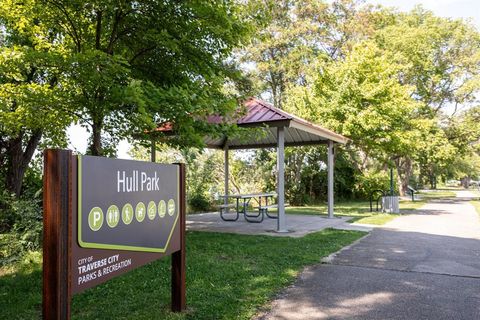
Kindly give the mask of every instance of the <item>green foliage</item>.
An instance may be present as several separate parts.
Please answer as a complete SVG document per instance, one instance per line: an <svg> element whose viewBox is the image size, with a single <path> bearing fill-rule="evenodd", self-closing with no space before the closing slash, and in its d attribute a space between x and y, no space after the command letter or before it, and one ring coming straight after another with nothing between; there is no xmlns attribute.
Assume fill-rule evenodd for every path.
<svg viewBox="0 0 480 320"><path fill-rule="evenodd" d="M396 166L399 191L403 191L412 178L435 187L438 177L463 178L477 174L480 132L477 99L480 86L480 34L469 22L438 17L419 6L407 14L378 6L365 5L352 0L336 0L327 3L319 0L179 1L133 1L27 0L5 0L0 3L0 182L10 191L20 196L25 173L28 197L32 195L30 184L37 185L28 168L36 151L44 147L65 146L65 129L73 120L90 131L89 153L114 156L119 139L135 137L147 144L150 138L143 134L161 124L172 124L176 134L173 138L156 131L155 136L167 145L183 148L202 147L204 136L221 137L238 131L230 125L208 125L205 120L214 113L228 117L237 106L237 101L252 88L238 67L243 64L252 80L255 92L268 97L277 106L348 136L353 142L338 154L335 189L340 198L364 197L371 189L382 185L380 176L387 176L386 167ZM320 148L287 150L286 199L293 204L323 201L326 191L325 152ZM264 151L231 162L232 189L236 192L271 191L275 188L275 159L272 153ZM223 191L221 156L185 154L189 167L189 192L199 205ZM456 109L453 115L445 112L447 107ZM460 107L472 107L467 111L459 113Z"/></svg>
<svg viewBox="0 0 480 320"><path fill-rule="evenodd" d="M411 138L411 130L414 126L411 117L415 109L415 102L409 97L412 93L411 88L401 85L398 81L398 75L402 67L394 63L395 57L384 53L373 42L363 42L352 49L343 63L329 63L319 66L319 73L315 83L312 100L305 107L309 112L309 118L351 138L353 144L360 148L367 154L380 160L386 161L394 156L401 156L411 152L415 144Z"/></svg>
<svg viewBox="0 0 480 320"><path fill-rule="evenodd" d="M7 189L20 196L23 176L40 144L50 147L66 146L65 128L73 122L81 124L91 133L88 152L97 155L115 156L117 143L123 138L149 140L145 133L164 123L174 124L177 139L165 139L169 144L182 147L203 145L204 134L216 135L233 130L229 125L211 126L204 120L211 114L227 115L236 108L245 81L235 64L229 59L233 48L240 45L247 35L249 28L241 9L243 5L233 1L189 1L185 2L157 1L111 1L29 0L25 1L5 0L0 5L0 162ZM159 131L160 138L165 138Z"/></svg>
<svg viewBox="0 0 480 320"><path fill-rule="evenodd" d="M377 190L388 191L390 188L390 182L389 175L384 171L378 171L373 169L362 173L362 174L357 176L357 180L355 186L355 192L358 197L362 199L368 199L373 191Z"/></svg>
<svg viewBox="0 0 480 320"><path fill-rule="evenodd" d="M212 200L211 198L207 198L207 196L201 193L194 193L189 195L188 199L187 199L190 211L191 212L206 212L212 209L212 203L211 205Z"/></svg>
<svg viewBox="0 0 480 320"><path fill-rule="evenodd" d="M478 51L480 40L480 35L476 28L469 23L462 20L437 17L430 11L418 6L410 12L398 14L396 22L382 29L375 35L376 41L383 49L396 53L400 64L405 67L400 81L404 84L412 85L415 92L414 98L422 103L422 111L430 116L437 114L449 104L460 104L467 105L475 100L475 93L479 88L479 80L478 76L480 69L479 64L480 58Z"/></svg>
<svg viewBox="0 0 480 320"><path fill-rule="evenodd" d="M249 46L241 51L241 61L256 65L250 73L259 92L268 96L275 107L284 108L290 90L297 85L304 86L308 85L308 78L315 61L325 59L341 59L352 42L363 39L377 29L390 23L394 18L393 14L387 9L375 9L371 6L359 6L357 1L349 0L338 0L328 3L317 0L294 0L280 1L249 0L247 10L254 19L255 33Z"/></svg>
<svg viewBox="0 0 480 320"><path fill-rule="evenodd" d="M42 234L43 228L42 211L40 205L39 200L35 198L31 199L18 199L4 192L0 198L0 265L9 264L23 257L24 254L30 251L35 251L40 249L42 244Z"/></svg>
<svg viewBox="0 0 480 320"><path fill-rule="evenodd" d="M33 163L27 170L24 177L22 194L21 199L35 199L37 200L42 199L43 191L43 170L42 172L43 167L36 167ZM43 158L40 154L36 159L34 158L33 162L39 162L43 164Z"/></svg>
<svg viewBox="0 0 480 320"><path fill-rule="evenodd" d="M446 169L445 177L448 179L462 179L466 177L470 178L474 180L480 180L480 156L476 153L472 153L471 155L461 158L455 159Z"/></svg>
<svg viewBox="0 0 480 320"><path fill-rule="evenodd" d="M299 206L314 203L318 203L326 200L328 191L327 186L328 181L327 174L327 154L325 146L319 147L299 147L287 149L286 156L287 161L286 172L286 200L292 205ZM355 199L354 188L356 170L352 165L346 152L338 147L336 154L334 173L335 179L334 183L335 195L338 199Z"/></svg>
<svg viewBox="0 0 480 320"><path fill-rule="evenodd" d="M8 193L8 192L4 191L0 194L0 233L4 233L8 231L12 228L14 222L14 218L12 214L11 207L12 196Z"/></svg>
<svg viewBox="0 0 480 320"><path fill-rule="evenodd" d="M358 219L350 220L350 221L361 224L378 225L383 225L387 223L400 216L399 214L383 214L379 213L381 214L375 214L368 217Z"/></svg>
<svg viewBox="0 0 480 320"><path fill-rule="evenodd" d="M224 63L234 46L239 45L248 29L240 18L239 10L241 6L232 1L213 2L197 1L178 2L158 1L133 2L128 1L58 1L34 2L34 6L42 7L35 17L49 28L61 27L57 31L65 48L65 55L70 64L67 73L69 81L68 92L76 111L77 121L91 131L90 153L97 155L105 154L122 138L132 138L133 133L141 134L147 130L154 129L158 123L173 123L180 138L172 142L181 145L198 145L206 129L215 131L205 123L205 116L212 114L226 114L236 105L235 96L224 94L223 89L224 84L239 77L238 71Z"/></svg>
<svg viewBox="0 0 480 320"><path fill-rule="evenodd" d="M345 200L366 199L363 195L358 193L355 188L355 185L361 174L358 169L354 165L350 155L345 149L337 147L335 150L334 184L334 190L336 198ZM328 189L326 188L328 181L326 176L327 172L325 172L325 178L323 183L325 192L323 200L327 198Z"/></svg>
<svg viewBox="0 0 480 320"><path fill-rule="evenodd" d="M42 142L51 147L65 145L65 128L70 124L72 117L69 101L66 91L67 81L64 73L68 65L65 55L65 47L54 28L46 29L43 23L37 19L39 12L38 1L30 0L21 2L10 0L0 2L0 174L4 177L3 184L4 188L18 196L21 192L23 176L35 152Z"/></svg>
<svg viewBox="0 0 480 320"><path fill-rule="evenodd" d="M443 170L443 177L446 179L470 180L468 179L480 180L480 106L475 106L460 113L454 118L451 120L450 125L446 130L446 134L448 138L454 145L461 155L461 157L456 156Z"/></svg>
<svg viewBox="0 0 480 320"><path fill-rule="evenodd" d="M187 169L187 200L189 205L189 209L194 212L204 212L213 208L214 196L223 193L222 184L223 186L223 169L220 153L208 151L201 153L191 150L193 151L183 151L182 154L186 163Z"/></svg>
<svg viewBox="0 0 480 320"><path fill-rule="evenodd" d="M399 13L377 9L355 9L354 4L351 8L353 20L358 19L357 13L369 22L360 26L358 31L341 46L342 56L318 57L306 73L305 82L288 87L288 97L283 105L290 111L341 133L352 139L352 149L359 155L351 158L362 174L373 168L394 164L398 173L400 192L404 191L417 167L423 180L436 181L437 176L443 174L456 158L464 156L471 143L478 140L478 134L466 134L475 131L475 125L467 129L456 119L443 113L445 106L470 106L480 88L478 80L480 55L479 51L480 35L472 26L462 21L435 17L431 12L418 8L409 13ZM348 29L340 32L344 35L352 35ZM369 14L359 14L363 10Z"/></svg>

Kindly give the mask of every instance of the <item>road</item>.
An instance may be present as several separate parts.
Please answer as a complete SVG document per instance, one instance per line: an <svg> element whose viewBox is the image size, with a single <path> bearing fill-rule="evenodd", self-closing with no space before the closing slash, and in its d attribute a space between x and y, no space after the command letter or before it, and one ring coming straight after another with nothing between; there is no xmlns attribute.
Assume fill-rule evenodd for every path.
<svg viewBox="0 0 480 320"><path fill-rule="evenodd" d="M473 206L467 202L475 195L465 191L460 191L455 199L443 199L429 203L414 214L397 218L383 227L373 230L369 235L350 247L343 250L326 263L307 268L292 286L288 288L273 302L271 311L258 318L263 319L409 319L480 319L480 220Z"/></svg>

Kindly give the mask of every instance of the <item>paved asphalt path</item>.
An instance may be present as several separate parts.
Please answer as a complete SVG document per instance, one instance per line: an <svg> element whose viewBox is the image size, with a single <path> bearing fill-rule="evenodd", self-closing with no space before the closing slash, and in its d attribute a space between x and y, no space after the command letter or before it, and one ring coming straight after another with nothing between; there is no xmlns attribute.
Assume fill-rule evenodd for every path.
<svg viewBox="0 0 480 320"><path fill-rule="evenodd" d="M332 258L329 262L308 268L303 272L294 285L286 289L273 304L270 313L260 316L261 319L283 319L287 320L303 319L430 319L434 320L449 319L480 319L480 225L478 215L468 201L473 195L466 191L459 191L456 199L436 201L428 204L414 214L400 217L381 228L374 229L369 235L350 247L345 249Z"/></svg>

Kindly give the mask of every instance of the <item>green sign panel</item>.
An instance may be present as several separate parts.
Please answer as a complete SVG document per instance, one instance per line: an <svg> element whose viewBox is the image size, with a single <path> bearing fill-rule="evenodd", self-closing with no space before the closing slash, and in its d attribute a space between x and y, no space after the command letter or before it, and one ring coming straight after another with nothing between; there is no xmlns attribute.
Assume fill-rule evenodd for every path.
<svg viewBox="0 0 480 320"><path fill-rule="evenodd" d="M88 156L79 156L78 163L78 245L83 248L110 249L164 253L167 249L179 217L179 186L179 166L127 160L122 160Z"/></svg>

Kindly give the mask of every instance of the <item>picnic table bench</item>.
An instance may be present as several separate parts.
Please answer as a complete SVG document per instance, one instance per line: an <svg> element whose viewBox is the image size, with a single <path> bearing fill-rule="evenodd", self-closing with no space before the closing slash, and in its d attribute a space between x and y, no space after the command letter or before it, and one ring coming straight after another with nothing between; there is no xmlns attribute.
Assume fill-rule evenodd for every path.
<svg viewBox="0 0 480 320"><path fill-rule="evenodd" d="M267 217L274 219L278 219L278 217L277 215L273 215L269 214L268 210L271 209L278 209L278 205L277 204L273 204L271 205L264 205L258 206L259 211L267 215Z"/></svg>
<svg viewBox="0 0 480 320"><path fill-rule="evenodd" d="M269 204L267 199L272 198L277 196L277 194L272 192L267 193L262 193L240 194L225 195L221 196L228 201L229 198L235 199L237 203L233 204L226 203L219 205L220 213L222 220L227 221L237 221L241 213L243 214L246 221L253 223L261 223L264 219L264 215L266 215L270 218L275 219L279 218L275 215L268 214L268 209L275 208L279 207L275 204ZM247 211L249 204L252 199L256 199L258 206L254 208L258 209L258 213L251 213ZM230 208L236 208L235 212L233 217L228 217L224 214L227 214Z"/></svg>

